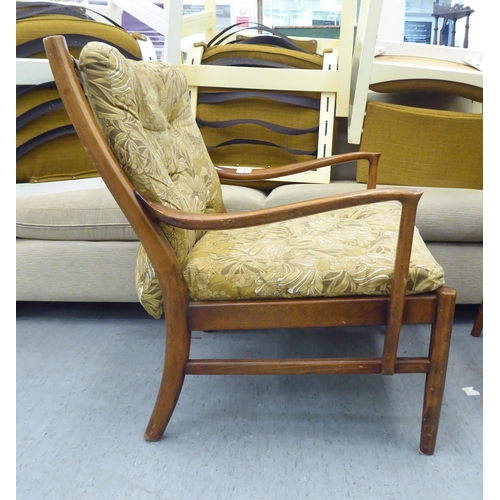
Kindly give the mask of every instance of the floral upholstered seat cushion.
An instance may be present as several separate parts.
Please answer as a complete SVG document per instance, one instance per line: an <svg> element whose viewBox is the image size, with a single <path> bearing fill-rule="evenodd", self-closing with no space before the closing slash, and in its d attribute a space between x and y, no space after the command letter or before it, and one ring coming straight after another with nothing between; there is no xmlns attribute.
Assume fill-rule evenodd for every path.
<svg viewBox="0 0 500 500"><path fill-rule="evenodd" d="M102 131L115 155L134 186L141 193L169 207L188 212L209 213L223 211L222 195L219 180L191 111L187 82L181 71L175 66L156 61L135 61L124 58L117 49L101 42L91 42L85 46L80 55L79 66L84 76L87 96ZM159 316L162 312L161 291L154 271L142 246L138 250L136 281L140 301L152 316ZM187 231L162 224L163 230L182 264L193 244L203 235L203 231Z"/></svg>
<svg viewBox="0 0 500 500"><path fill-rule="evenodd" d="M324 296L371 295L387 295L390 291L390 282L392 277L399 224L400 206L399 202L385 202L340 210L293 220L249 228L207 232L192 249L184 265L184 274L192 298L197 300L313 297ZM417 229L415 229L407 290L408 294L420 293L432 291L444 284L444 273L427 248Z"/></svg>

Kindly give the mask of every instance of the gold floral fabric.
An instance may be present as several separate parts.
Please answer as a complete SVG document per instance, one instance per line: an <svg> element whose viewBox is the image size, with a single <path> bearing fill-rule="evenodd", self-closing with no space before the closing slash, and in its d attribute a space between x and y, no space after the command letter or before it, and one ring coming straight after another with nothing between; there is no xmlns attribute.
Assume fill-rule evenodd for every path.
<svg viewBox="0 0 500 500"><path fill-rule="evenodd" d="M175 66L156 61L135 61L124 58L119 51L104 43L92 42L85 46L80 55L79 66L84 76L87 96L102 130L119 162L136 189L148 197L172 208L190 212L219 212L223 210L222 194L217 174L210 159L190 108L187 82L181 71ZM137 256L136 281L140 301L149 313L156 317L162 314L161 292L155 273L144 250L141 246ZM200 231L187 231L163 224L162 228L182 264L193 246L204 233Z"/></svg>
<svg viewBox="0 0 500 500"><path fill-rule="evenodd" d="M390 291L390 282L392 278L401 207L399 202L385 202L340 210L294 220L249 228L207 232L192 249L184 266L184 275L192 298L198 300L213 300L362 295L387 295ZM444 284L444 273L427 248L417 229L415 229L407 290L408 294L422 293L434 290Z"/></svg>

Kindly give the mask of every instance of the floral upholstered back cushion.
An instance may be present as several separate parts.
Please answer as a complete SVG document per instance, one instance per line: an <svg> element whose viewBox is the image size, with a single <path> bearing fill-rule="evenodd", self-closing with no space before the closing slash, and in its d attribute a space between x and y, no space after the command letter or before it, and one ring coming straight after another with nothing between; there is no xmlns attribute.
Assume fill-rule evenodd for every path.
<svg viewBox="0 0 500 500"><path fill-rule="evenodd" d="M103 43L91 42L82 50L79 60L80 68L85 78L87 96L102 130L119 162L136 189L148 197L172 208L189 212L219 212L223 210L222 194L217 174L209 157L190 107L187 82L183 74L177 67L157 61L135 61L126 59L115 48ZM161 292L154 271L144 250L140 247L137 260L136 277L139 299L148 312L157 318L162 312ZM204 233L200 231L188 231L164 225L162 227L182 265L190 250Z"/></svg>

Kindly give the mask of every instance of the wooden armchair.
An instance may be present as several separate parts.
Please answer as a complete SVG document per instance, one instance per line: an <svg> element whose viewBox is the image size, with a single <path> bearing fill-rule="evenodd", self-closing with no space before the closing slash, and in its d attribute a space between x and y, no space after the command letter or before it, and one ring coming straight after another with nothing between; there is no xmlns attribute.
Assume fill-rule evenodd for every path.
<svg viewBox="0 0 500 500"><path fill-rule="evenodd" d="M246 174L219 170L220 177L241 175L249 181L363 158L370 163L369 190L259 211L229 214L224 211L218 175L209 158L191 112L186 79L177 67L159 62L135 62L125 59L109 46L94 42L84 47L78 65L91 107L87 102L63 37L45 38L45 48L64 103L87 152L141 241L137 265L138 293L145 308L154 316L166 316L166 350L162 381L145 437L149 442L160 439L172 415L186 375L257 374L391 374L420 373L426 375L420 449L426 455L434 452L443 394L456 292L443 286L443 274L414 227L416 207L422 192L408 189L374 190L378 153L353 153L276 168L271 174L262 171ZM337 326L386 325L384 347L380 357L328 359L190 359L191 331L243 330ZM397 354L401 324L430 323L429 356L408 358Z"/></svg>

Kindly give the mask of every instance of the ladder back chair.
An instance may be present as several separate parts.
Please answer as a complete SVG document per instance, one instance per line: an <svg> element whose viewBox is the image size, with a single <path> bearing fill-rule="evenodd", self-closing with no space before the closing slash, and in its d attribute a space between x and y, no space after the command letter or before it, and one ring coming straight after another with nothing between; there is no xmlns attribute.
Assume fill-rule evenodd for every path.
<svg viewBox="0 0 500 500"><path fill-rule="evenodd" d="M186 375L301 374L425 374L420 450L425 454L434 453L445 380L456 292L444 286L443 272L426 247L413 223L421 191L409 189L374 189L378 153L351 153L277 168L271 173L262 170L244 174L213 168L190 108L186 78L176 66L161 62L129 61L108 45L94 41L84 48L77 64L68 53L63 36L45 38L45 47L62 99L87 152L141 241L137 259L137 287L141 303L152 316L166 318L166 350L162 377L157 398L144 438L151 442L161 438L172 415ZM380 357L308 359L190 359L191 331L251 330L334 326L385 325L384 345ZM371 164L367 190L264 210L230 214L225 212L218 177L239 175L250 181L365 158ZM399 357L397 351L402 324L431 324L428 356L419 357ZM87 91L87 101L79 80Z"/></svg>
<svg viewBox="0 0 500 500"><path fill-rule="evenodd" d="M185 63L179 66L189 82L192 108L213 163L233 168L273 169L286 163L293 163L332 156L334 150L339 117L347 117L349 113L349 101L357 2L353 0L343 0L339 39L287 37L271 28L260 25L236 26L228 28L206 43L196 43L188 49ZM329 184L332 167L328 166L272 177L265 181L255 182L250 186L264 189L287 183Z"/></svg>

